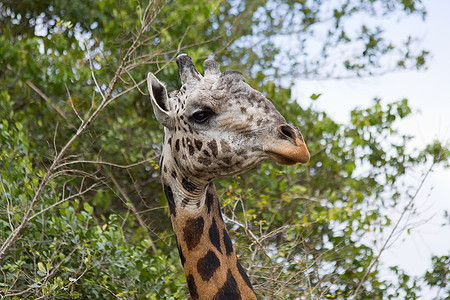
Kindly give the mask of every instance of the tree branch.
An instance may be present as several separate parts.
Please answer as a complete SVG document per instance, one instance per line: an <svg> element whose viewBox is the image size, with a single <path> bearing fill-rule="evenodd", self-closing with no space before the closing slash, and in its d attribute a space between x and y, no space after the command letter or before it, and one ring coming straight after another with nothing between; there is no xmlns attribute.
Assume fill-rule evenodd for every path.
<svg viewBox="0 0 450 300"><path fill-rule="evenodd" d="M389 235L378 254L369 266L360 282L359 283L354 293L354 299L357 299L362 291L362 286L364 282L365 282L373 267L378 261L381 255L385 250L390 241L395 233L401 221L405 215L408 210L409 210L418 194L422 187L426 179L431 172L435 165L434 161L423 177L419 185L414 194L403 210L393 229L391 231Z"/></svg>

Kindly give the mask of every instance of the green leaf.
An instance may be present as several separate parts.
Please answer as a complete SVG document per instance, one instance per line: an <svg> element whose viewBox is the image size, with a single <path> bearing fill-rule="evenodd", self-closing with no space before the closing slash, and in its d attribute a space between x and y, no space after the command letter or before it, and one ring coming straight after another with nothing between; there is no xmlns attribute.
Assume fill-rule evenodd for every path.
<svg viewBox="0 0 450 300"><path fill-rule="evenodd" d="M313 93L310 97L313 101L317 100L322 94L321 93L317 94Z"/></svg>
<svg viewBox="0 0 450 300"><path fill-rule="evenodd" d="M42 262L38 262L38 269L46 274L47 273L47 269L46 269L44 264Z"/></svg>
<svg viewBox="0 0 450 300"><path fill-rule="evenodd" d="M90 215L92 215L94 209L89 203L85 202L84 201L83 206L84 210Z"/></svg>

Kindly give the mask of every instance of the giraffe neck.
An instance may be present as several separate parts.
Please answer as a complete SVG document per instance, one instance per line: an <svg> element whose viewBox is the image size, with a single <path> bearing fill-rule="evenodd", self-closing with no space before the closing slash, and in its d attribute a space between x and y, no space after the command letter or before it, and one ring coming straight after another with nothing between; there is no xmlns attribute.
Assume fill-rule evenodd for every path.
<svg viewBox="0 0 450 300"><path fill-rule="evenodd" d="M214 185L212 181L202 185L198 181L196 185L192 181L174 179L168 180L162 173L162 181L165 193L169 206L172 224L181 260L192 299L257 299L247 275L238 260L221 214L218 195ZM189 200L186 200L186 186L190 188Z"/></svg>

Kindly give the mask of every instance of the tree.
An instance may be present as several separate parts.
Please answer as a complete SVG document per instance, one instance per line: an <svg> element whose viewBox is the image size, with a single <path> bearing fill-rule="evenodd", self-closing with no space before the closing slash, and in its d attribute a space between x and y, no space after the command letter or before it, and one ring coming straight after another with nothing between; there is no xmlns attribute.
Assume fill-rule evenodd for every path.
<svg viewBox="0 0 450 300"><path fill-rule="evenodd" d="M173 59L180 51L187 51L200 66L202 58L212 55L226 68L242 70L251 85L264 93L291 123L301 128L313 156L307 167L281 168L270 163L240 176L218 182L219 193L225 196L224 211L241 256L258 294L276 298L294 298L300 295L316 298L345 298L357 292L360 299L390 297L395 294L413 296L415 286L389 283L379 278L378 270L376 246L364 240L368 233L382 234L391 221L385 210L397 205L402 197L410 197L399 183L404 174L440 163L447 164L449 151L439 143L408 153L406 146L410 138L396 132L395 124L412 113L406 100L383 106L375 100L372 107L353 111L351 125L339 124L312 107L300 107L291 96L289 83L296 75L323 77L367 76L402 68L421 68L425 66L427 51L411 49L413 38L404 46L387 40L380 23L361 24L361 30L354 32L347 25L357 14L380 15L424 16L426 12L419 1L355 1L332 7L319 2L295 1L150 1L61 1L5 1L0 4L0 65L5 66L1 75L1 160L0 249L2 294L22 298L186 298L184 280L169 222L166 203L160 188L157 163L162 131L153 117L143 82L148 71L158 73L172 90L180 86ZM355 44L355 53L330 68L324 68L337 52ZM308 55L302 56L283 46L287 37L296 42L296 48ZM318 45L313 39L320 30L327 37ZM398 278L405 278L400 270Z"/></svg>
<svg viewBox="0 0 450 300"><path fill-rule="evenodd" d="M447 254L439 257L434 255L432 258L433 268L431 271L427 271L424 277L427 284L431 287L437 287L438 291L434 299L448 299L450 296L450 272L449 268L450 262L450 258Z"/></svg>

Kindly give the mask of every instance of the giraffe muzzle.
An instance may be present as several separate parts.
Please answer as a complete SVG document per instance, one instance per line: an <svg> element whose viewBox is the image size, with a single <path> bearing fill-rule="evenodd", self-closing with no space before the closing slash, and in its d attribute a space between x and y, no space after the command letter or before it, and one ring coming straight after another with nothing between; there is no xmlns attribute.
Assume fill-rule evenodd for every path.
<svg viewBox="0 0 450 300"><path fill-rule="evenodd" d="M279 139L273 142L271 146L267 151L269 157L279 164L282 165L292 165L298 163L306 163L310 160L310 155L306 145L300 132L297 127L293 127L287 124L283 124L278 126L277 130L279 134Z"/></svg>

